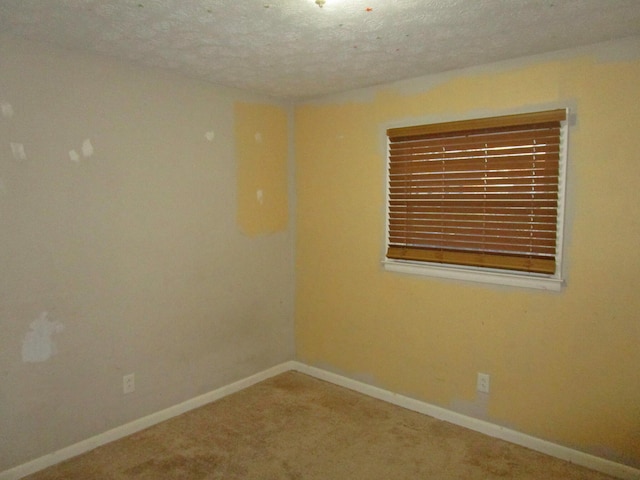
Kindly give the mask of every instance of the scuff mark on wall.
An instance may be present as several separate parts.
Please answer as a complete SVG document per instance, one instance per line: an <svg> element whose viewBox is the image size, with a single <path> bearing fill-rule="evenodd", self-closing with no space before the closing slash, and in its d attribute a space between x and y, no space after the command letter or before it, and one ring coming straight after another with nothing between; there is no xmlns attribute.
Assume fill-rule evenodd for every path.
<svg viewBox="0 0 640 480"><path fill-rule="evenodd" d="M30 330L26 335L23 341L22 350L22 358L24 362L35 363L47 361L57 352L56 346L52 338L54 334L64 331L64 326L61 322L48 320L48 312L43 312L39 317L30 324Z"/></svg>

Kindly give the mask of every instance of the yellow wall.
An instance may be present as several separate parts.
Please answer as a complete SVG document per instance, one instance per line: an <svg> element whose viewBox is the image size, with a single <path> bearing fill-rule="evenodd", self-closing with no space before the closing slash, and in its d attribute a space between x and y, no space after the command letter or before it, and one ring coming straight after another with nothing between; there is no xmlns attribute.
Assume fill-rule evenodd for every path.
<svg viewBox="0 0 640 480"><path fill-rule="evenodd" d="M238 204L237 219L240 229L246 234L252 236L286 230L288 218L288 119L286 111L280 106L274 105L239 102L235 106L236 127L235 132L238 179Z"/></svg>
<svg viewBox="0 0 640 480"><path fill-rule="evenodd" d="M497 65L361 91L307 103L296 107L297 244L296 249L296 347L300 359L425 401L501 424L525 433L631 465L640 466L640 280L640 226L637 209L640 204L640 143L639 60L618 55L638 51L638 42ZM560 294L395 274L381 269L384 238L385 127L540 109L569 105L577 120L570 132L570 156L565 255L566 286ZM476 372L489 372L492 382L488 400L475 394Z"/></svg>

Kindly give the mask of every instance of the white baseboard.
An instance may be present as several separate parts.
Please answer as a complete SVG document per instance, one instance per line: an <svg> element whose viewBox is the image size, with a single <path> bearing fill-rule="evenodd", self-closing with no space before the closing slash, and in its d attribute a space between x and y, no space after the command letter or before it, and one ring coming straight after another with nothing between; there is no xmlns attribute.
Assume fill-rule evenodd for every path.
<svg viewBox="0 0 640 480"><path fill-rule="evenodd" d="M640 470L635 468L605 459L515 431L504 427L455 412L361 382L349 378L298 362L292 362L293 369L300 372L387 402L414 411L497 438L582 466L625 480L640 480Z"/></svg>
<svg viewBox="0 0 640 480"><path fill-rule="evenodd" d="M467 416L333 373L295 361L288 361L223 387L113 429L52 453L0 473L0 480L18 480L28 475L144 429L224 397L286 371L294 370L399 406L442 420L558 458L625 480L640 480L640 470L531 436L494 424Z"/></svg>
<svg viewBox="0 0 640 480"><path fill-rule="evenodd" d="M243 379L150 415L141 418L52 453L0 473L0 480L17 480L48 467L87 452L107 443L117 440L179 415L224 397L279 374L294 369L294 362L289 361L278 365Z"/></svg>

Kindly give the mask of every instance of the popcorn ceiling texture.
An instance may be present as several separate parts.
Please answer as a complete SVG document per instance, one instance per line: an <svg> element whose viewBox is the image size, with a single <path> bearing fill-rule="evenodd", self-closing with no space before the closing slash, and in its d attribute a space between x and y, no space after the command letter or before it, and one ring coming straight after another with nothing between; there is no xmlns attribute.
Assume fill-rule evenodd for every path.
<svg viewBox="0 0 640 480"><path fill-rule="evenodd" d="M460 68L640 34L640 1L636 0L350 0L327 0L322 10L311 0L2 0L0 7L0 33L6 33L77 50L91 51L127 59L147 65L178 70L185 74L218 84L283 98L300 99Z"/></svg>

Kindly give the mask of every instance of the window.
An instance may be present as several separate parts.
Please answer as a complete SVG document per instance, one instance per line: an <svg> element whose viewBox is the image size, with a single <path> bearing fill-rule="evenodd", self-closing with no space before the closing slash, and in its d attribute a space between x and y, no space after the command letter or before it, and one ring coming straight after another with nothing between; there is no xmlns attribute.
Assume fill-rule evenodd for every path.
<svg viewBox="0 0 640 480"><path fill-rule="evenodd" d="M567 126L565 109L391 129L387 132L389 146L386 268L390 270L557 290L561 287L561 249Z"/></svg>

